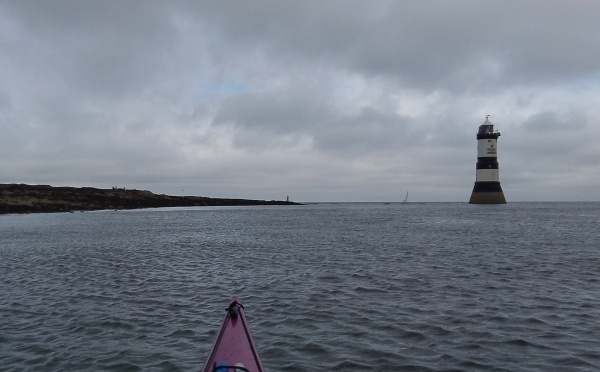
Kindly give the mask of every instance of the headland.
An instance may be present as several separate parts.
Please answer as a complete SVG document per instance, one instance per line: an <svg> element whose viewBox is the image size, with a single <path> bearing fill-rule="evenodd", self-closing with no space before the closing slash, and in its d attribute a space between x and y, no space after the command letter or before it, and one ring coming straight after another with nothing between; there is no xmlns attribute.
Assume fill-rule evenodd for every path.
<svg viewBox="0 0 600 372"><path fill-rule="evenodd" d="M101 210L118 210L165 207L220 206L286 205L300 205L289 201L216 198L197 196L172 196L161 194L155 194L150 191L120 188L102 189L90 187L57 187L46 185L0 184L0 214L31 213L46 213Z"/></svg>

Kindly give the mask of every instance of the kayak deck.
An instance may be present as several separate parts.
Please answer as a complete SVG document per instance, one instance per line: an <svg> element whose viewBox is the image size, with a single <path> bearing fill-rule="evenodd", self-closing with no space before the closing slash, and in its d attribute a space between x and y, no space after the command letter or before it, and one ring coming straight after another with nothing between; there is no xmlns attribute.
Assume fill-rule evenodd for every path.
<svg viewBox="0 0 600 372"><path fill-rule="evenodd" d="M244 309L242 304L237 299L233 299L226 310L220 329L203 370L203 372L235 372L239 371L254 372L263 372L264 370L261 363L254 343L244 314Z"/></svg>

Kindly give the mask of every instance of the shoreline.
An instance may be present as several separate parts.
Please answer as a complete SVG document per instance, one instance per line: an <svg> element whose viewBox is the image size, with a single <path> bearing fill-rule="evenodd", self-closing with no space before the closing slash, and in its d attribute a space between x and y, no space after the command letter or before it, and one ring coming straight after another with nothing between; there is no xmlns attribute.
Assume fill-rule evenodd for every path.
<svg viewBox="0 0 600 372"><path fill-rule="evenodd" d="M198 196L173 196L161 194L155 194L146 190L141 190L120 188L104 189L89 187L70 187L66 186L56 187L48 185L0 184L0 214L47 213L54 213L78 211L111 210L123 210L168 207L219 206L285 205L302 205L299 203L273 200L269 201L263 200L228 198L214 198Z"/></svg>

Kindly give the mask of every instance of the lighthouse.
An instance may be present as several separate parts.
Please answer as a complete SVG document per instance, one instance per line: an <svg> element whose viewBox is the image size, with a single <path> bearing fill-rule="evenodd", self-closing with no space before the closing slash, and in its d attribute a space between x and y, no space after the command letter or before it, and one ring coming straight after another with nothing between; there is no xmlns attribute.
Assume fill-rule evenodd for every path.
<svg viewBox="0 0 600 372"><path fill-rule="evenodd" d="M476 166L476 179L472 193L469 202L471 204L506 204L506 200L499 181L499 167L497 159L497 140L500 135L498 131L494 131L493 125L489 120L488 114L484 123L480 126L477 134L478 150L478 154Z"/></svg>

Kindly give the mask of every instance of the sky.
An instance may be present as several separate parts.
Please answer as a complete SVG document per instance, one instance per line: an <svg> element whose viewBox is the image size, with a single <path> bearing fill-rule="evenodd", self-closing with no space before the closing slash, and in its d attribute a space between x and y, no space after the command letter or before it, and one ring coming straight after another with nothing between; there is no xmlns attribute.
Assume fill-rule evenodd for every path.
<svg viewBox="0 0 600 372"><path fill-rule="evenodd" d="M468 202L474 184L477 149L476 132L487 116L501 134L497 142L501 184L508 201L600 201L600 39L600 1L457 0L453 1L263 0L246 1L70 0L36 1L0 0L0 183L46 184L56 186L143 189L162 194L273 200L308 202L396 202L409 193L409 202Z"/></svg>

